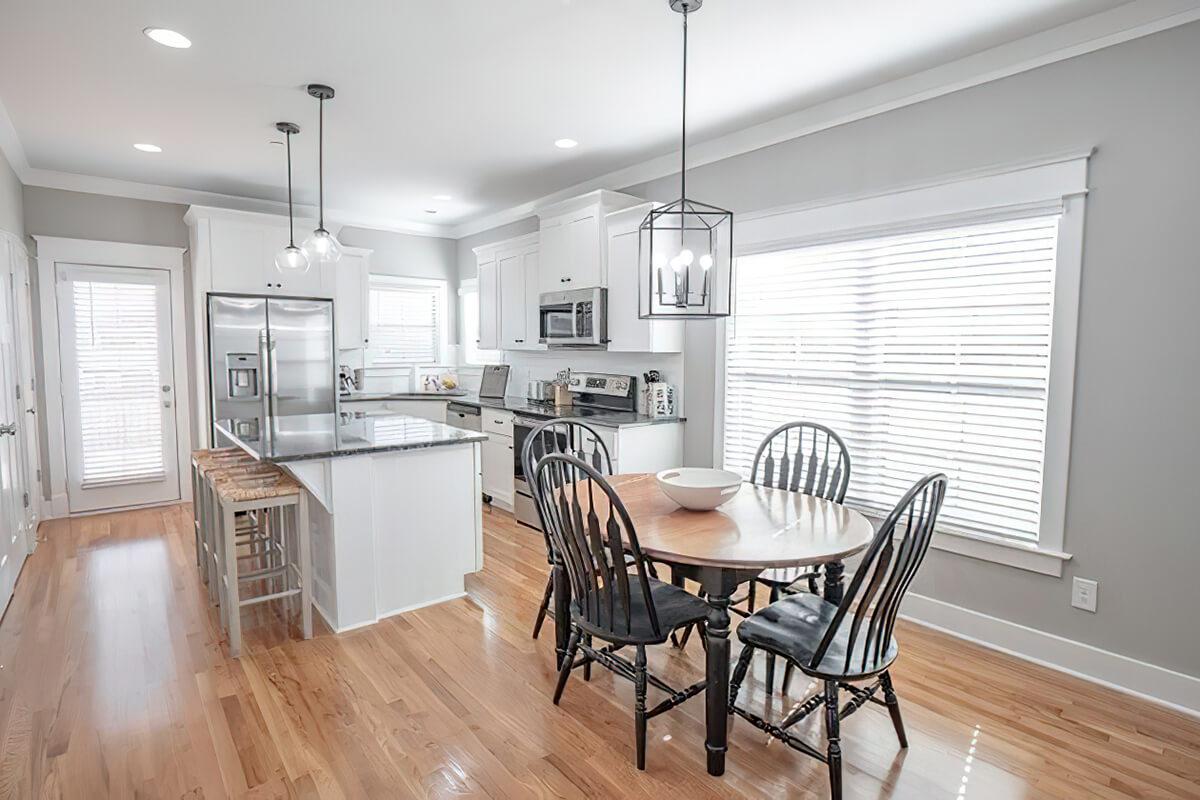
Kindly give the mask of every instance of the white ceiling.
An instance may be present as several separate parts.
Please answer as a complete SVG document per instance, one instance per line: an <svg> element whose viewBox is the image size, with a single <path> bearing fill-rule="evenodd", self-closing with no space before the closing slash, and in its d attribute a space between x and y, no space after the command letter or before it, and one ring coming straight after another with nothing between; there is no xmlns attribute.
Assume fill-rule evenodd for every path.
<svg viewBox="0 0 1200 800"><path fill-rule="evenodd" d="M349 217L451 225L484 217L678 148L680 21L663 0L356 0L244 0L87 2L83 0L0 0L0 97L30 168L278 201L285 198L284 163L272 122L291 119L304 129L293 141L299 202L315 203L316 103L302 89L307 82L329 82L338 93L326 106L326 205ZM710 0L690 20L689 118L693 140L701 142L1121 5L1123 0ZM192 49L175 51L153 43L140 33L146 25L173 28L192 38ZM165 152L149 156L131 148L134 142L154 142ZM563 136L581 141L576 150L558 151L552 142Z"/></svg>

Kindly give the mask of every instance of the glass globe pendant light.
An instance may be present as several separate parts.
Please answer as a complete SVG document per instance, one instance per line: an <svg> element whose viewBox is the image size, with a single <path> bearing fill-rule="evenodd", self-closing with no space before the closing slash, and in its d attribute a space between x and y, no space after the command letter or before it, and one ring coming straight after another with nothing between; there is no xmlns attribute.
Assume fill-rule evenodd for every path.
<svg viewBox="0 0 1200 800"><path fill-rule="evenodd" d="M318 84L308 84L307 89L308 94L319 100L319 211L318 226L303 244L303 248L310 260L320 263L335 263L341 258L342 248L335 236L325 229L323 215L323 109L325 100L335 97L334 89L326 85Z"/></svg>
<svg viewBox="0 0 1200 800"><path fill-rule="evenodd" d="M679 200L650 210L639 227L639 317L643 319L696 318L716 318L729 316L732 309L733 214L727 210L687 198L686 190L686 122L688 15L701 7L703 0L668 0L669 8L683 16L683 47L680 192Z"/></svg>
<svg viewBox="0 0 1200 800"><path fill-rule="evenodd" d="M308 272L310 265L310 260L307 254L300 248L295 245L294 234L292 184L292 172L290 142L291 135L299 132L299 128L296 124L289 122L277 122L274 127L286 136L288 190L289 232L289 244L275 256L275 266L280 273L304 274Z"/></svg>

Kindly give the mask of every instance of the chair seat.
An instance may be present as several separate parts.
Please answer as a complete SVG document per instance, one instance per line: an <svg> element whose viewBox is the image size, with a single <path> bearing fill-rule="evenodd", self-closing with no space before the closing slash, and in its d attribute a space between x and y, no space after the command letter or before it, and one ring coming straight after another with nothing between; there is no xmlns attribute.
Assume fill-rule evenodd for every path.
<svg viewBox="0 0 1200 800"><path fill-rule="evenodd" d="M636 575L630 573L630 621L628 633L626 633L624 605L619 594L614 598L614 625L610 625L608 599L603 593L599 599L599 626L592 626L583 616L578 598L572 598L572 621L587 633L618 643L641 644L656 644L665 642L671 632L684 626L705 620L710 607L705 601L684 589L649 577L650 590L658 617L660 634L655 634L642 591L638 588ZM615 639L612 630L618 631Z"/></svg>
<svg viewBox="0 0 1200 800"><path fill-rule="evenodd" d="M837 612L838 606L812 594L802 593L788 596L762 609L740 623L736 633L743 643L791 659L804 674L824 679L855 679L871 676L884 670L896 659L897 649L894 639L889 639L882 659L868 658L864 669L862 657L869 638L866 623L860 628L848 666L846 657L851 625L842 624L818 666L811 664L812 658Z"/></svg>

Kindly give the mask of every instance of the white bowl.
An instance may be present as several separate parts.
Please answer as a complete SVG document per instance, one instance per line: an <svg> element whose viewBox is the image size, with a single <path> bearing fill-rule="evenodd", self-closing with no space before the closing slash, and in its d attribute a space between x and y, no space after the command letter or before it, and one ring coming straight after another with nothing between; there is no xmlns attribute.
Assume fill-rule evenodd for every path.
<svg viewBox="0 0 1200 800"><path fill-rule="evenodd" d="M675 468L656 473L656 479L661 490L671 499L683 507L692 510L712 510L731 499L740 490L743 480L738 473L720 469L702 468Z"/></svg>

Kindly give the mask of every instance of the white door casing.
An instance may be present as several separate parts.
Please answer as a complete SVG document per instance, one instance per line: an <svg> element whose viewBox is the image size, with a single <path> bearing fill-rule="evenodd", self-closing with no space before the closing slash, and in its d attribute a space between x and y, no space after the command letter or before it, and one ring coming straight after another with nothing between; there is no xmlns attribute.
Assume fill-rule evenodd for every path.
<svg viewBox="0 0 1200 800"><path fill-rule="evenodd" d="M179 465L176 458L175 393L170 315L170 274L165 270L104 267L58 263L56 269L60 343L60 372L69 510L74 513L167 502L180 499Z"/></svg>
<svg viewBox="0 0 1200 800"><path fill-rule="evenodd" d="M14 299L14 266L19 258L24 258L24 249L15 247L7 236L0 240L0 311L0 613L2 613L12 593L30 544L28 533L29 479L22 441L26 423L23 419L24 407L19 398L20 376L17 339L19 326Z"/></svg>
<svg viewBox="0 0 1200 800"><path fill-rule="evenodd" d="M68 501L68 466L62 373L58 292L54 290L58 264L89 265L98 269L155 270L168 273L169 312L159 324L172 343L162 383L171 385L175 450L169 468L176 477L176 489L170 497L186 501L191 499L191 481L179 479L186 474L193 434L191 423L188 384L184 286L184 248L39 236L33 236L37 243L40 325L45 373L44 401L46 408L44 426L50 460L42 467L49 475L49 506L43 509L45 517L64 517L77 512Z"/></svg>

